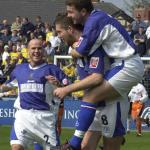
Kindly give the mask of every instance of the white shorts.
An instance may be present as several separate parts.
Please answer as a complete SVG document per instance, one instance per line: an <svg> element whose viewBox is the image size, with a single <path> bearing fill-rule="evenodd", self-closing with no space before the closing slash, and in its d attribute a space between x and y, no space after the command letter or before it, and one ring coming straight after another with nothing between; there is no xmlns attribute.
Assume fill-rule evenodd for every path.
<svg viewBox="0 0 150 150"><path fill-rule="evenodd" d="M120 101L118 98L118 101L112 102L108 102L105 107L100 107L97 109L95 117L93 122L89 128L88 130L93 131L100 131L103 136L108 137L112 137L121 136L125 134L126 132L126 128L125 130L127 117L128 115L129 107L129 103L127 99L123 99L122 96Z"/></svg>
<svg viewBox="0 0 150 150"><path fill-rule="evenodd" d="M111 69L107 74L106 72L105 79L111 84L114 89L119 92L121 96L126 97L128 93L131 89L134 86L142 80L144 73L144 66L142 61L139 55L133 55L133 56L125 60L119 60L116 59L114 64L113 65Z"/></svg>
<svg viewBox="0 0 150 150"><path fill-rule="evenodd" d="M12 128L11 135L11 145L14 144L19 144L23 146L25 148L34 143L35 142L37 142L45 147L46 150L50 150L53 147L55 147L60 144L59 141L59 139L56 132L56 115L54 112L46 111L34 110L32 109L30 110L21 109L16 111L15 118L14 127Z"/></svg>

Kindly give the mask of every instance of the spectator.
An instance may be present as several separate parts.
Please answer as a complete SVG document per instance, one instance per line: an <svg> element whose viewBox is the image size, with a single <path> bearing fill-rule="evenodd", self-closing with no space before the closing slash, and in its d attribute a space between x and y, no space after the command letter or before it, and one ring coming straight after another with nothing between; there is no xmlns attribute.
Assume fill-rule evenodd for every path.
<svg viewBox="0 0 150 150"><path fill-rule="evenodd" d="M54 59L55 52L53 48L51 47L51 43L48 41L47 40L45 47L46 45L45 50L47 55L47 59L48 63L53 63Z"/></svg>
<svg viewBox="0 0 150 150"><path fill-rule="evenodd" d="M149 26L146 31L146 35L147 39L146 42L146 46L147 54L150 55L150 26Z"/></svg>
<svg viewBox="0 0 150 150"><path fill-rule="evenodd" d="M51 47L55 50L53 50L55 53L55 55L60 55L61 53L60 47L61 41L61 40L57 35L56 31L53 27L52 31L52 35L51 37L50 35L48 40L51 44Z"/></svg>
<svg viewBox="0 0 150 150"><path fill-rule="evenodd" d="M37 38L41 37L43 39L41 40L46 40L46 38L45 34L41 29L40 27L36 27L35 31L34 32L35 37Z"/></svg>
<svg viewBox="0 0 150 150"><path fill-rule="evenodd" d="M18 46L14 45L12 47L12 52L10 52L11 59L12 61L18 59L18 54L17 47Z"/></svg>
<svg viewBox="0 0 150 150"><path fill-rule="evenodd" d="M11 52L12 51L13 43L10 39L8 42L9 52Z"/></svg>
<svg viewBox="0 0 150 150"><path fill-rule="evenodd" d="M9 50L9 46L7 45L4 46L4 51L2 55L2 64L5 65L6 64L6 60L8 57L9 55L10 57Z"/></svg>
<svg viewBox="0 0 150 150"><path fill-rule="evenodd" d="M45 30L46 38L46 42L49 41L49 40L53 34L51 25L47 22L45 22L44 26L45 24Z"/></svg>
<svg viewBox="0 0 150 150"><path fill-rule="evenodd" d="M53 28L52 32L52 36L49 38L49 42L51 42L52 48L54 48L55 50L55 48L60 46L61 41L59 37L58 37L55 29Z"/></svg>
<svg viewBox="0 0 150 150"><path fill-rule="evenodd" d="M145 35L143 26L139 26L138 33L134 35L134 41L137 46L137 52L138 52L140 56L142 56L146 54L146 35Z"/></svg>
<svg viewBox="0 0 150 150"><path fill-rule="evenodd" d="M22 44L20 40L18 40L16 44L17 48L17 51L21 51L22 47L21 49L21 44Z"/></svg>
<svg viewBox="0 0 150 150"><path fill-rule="evenodd" d="M22 35L26 36L27 38L28 40L29 38L29 36L31 32L34 32L35 28L35 26L30 22L29 21L27 17L25 18L23 18L22 23L21 31Z"/></svg>
<svg viewBox="0 0 150 150"><path fill-rule="evenodd" d="M10 74L15 67L16 65L16 61L11 61L11 57L9 56L8 56L5 61L7 62L3 65L3 73L5 77L7 77L8 80Z"/></svg>
<svg viewBox="0 0 150 150"><path fill-rule="evenodd" d="M133 21L132 24L132 28L133 34L139 33L138 32L139 27L141 27L141 25L144 29L144 31L146 31L147 25L146 24L142 19L140 14L137 14L136 18L137 19Z"/></svg>
<svg viewBox="0 0 150 150"><path fill-rule="evenodd" d="M12 23L11 27L11 31L16 30L19 32L20 32L22 25L22 21L20 16L17 16L15 20L16 21Z"/></svg>
<svg viewBox="0 0 150 150"><path fill-rule="evenodd" d="M29 36L29 41L36 38L35 33L33 32L31 32Z"/></svg>
<svg viewBox="0 0 150 150"><path fill-rule="evenodd" d="M3 29L3 33L0 38L4 43L5 44L9 43L8 42L11 38L11 36L10 36L8 28L4 28L6 29Z"/></svg>
<svg viewBox="0 0 150 150"><path fill-rule="evenodd" d="M134 39L134 34L132 29L132 25L130 23L127 27L127 31L131 38Z"/></svg>
<svg viewBox="0 0 150 150"><path fill-rule="evenodd" d="M19 41L18 31L16 30L12 30L12 32L10 40L15 44Z"/></svg>
<svg viewBox="0 0 150 150"><path fill-rule="evenodd" d="M24 58L28 59L28 49L26 44L22 43L21 48L21 52Z"/></svg>
<svg viewBox="0 0 150 150"><path fill-rule="evenodd" d="M21 35L20 33L19 38L19 40L24 43L25 43L29 42L26 40L28 40L26 36L25 35ZM29 36L30 36L30 35L29 34Z"/></svg>
<svg viewBox="0 0 150 150"><path fill-rule="evenodd" d="M21 52L18 52L18 56L17 60L18 60L17 64L26 63L29 61L25 58L23 56Z"/></svg>
<svg viewBox="0 0 150 150"><path fill-rule="evenodd" d="M0 31L2 34L4 30L7 29L9 33L10 31L10 24L9 26L8 21L9 20L5 19L1 22L3 23L0 25Z"/></svg>
<svg viewBox="0 0 150 150"><path fill-rule="evenodd" d="M45 31L45 27L43 22L42 21L41 16L37 16L35 22L36 20L35 29L39 28L37 29L41 29L39 30L43 32Z"/></svg>

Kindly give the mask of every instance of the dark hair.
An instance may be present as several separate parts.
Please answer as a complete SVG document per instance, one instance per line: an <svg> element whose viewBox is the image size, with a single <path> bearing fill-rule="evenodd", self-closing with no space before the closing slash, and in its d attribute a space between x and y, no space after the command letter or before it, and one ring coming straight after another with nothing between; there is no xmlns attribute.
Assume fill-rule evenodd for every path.
<svg viewBox="0 0 150 150"><path fill-rule="evenodd" d="M81 24L74 24L73 27L74 28L77 30L82 32L84 28L85 27Z"/></svg>
<svg viewBox="0 0 150 150"><path fill-rule="evenodd" d="M64 29L68 29L69 26L73 26L74 25L73 21L71 17L67 17L67 15L62 13L59 13L56 17L54 24L56 25L57 24L61 24Z"/></svg>
<svg viewBox="0 0 150 150"><path fill-rule="evenodd" d="M84 26L80 24L74 24L74 23L71 17L67 17L67 15L62 13L61 15L60 13L56 16L55 23L56 24L61 24L61 25L64 29L68 29L69 25L70 26L74 28L79 31L83 31Z"/></svg>
<svg viewBox="0 0 150 150"><path fill-rule="evenodd" d="M74 6L77 10L81 11L83 8L87 10L87 12L91 12L94 8L94 7L91 0L66 0L66 5L70 6Z"/></svg>

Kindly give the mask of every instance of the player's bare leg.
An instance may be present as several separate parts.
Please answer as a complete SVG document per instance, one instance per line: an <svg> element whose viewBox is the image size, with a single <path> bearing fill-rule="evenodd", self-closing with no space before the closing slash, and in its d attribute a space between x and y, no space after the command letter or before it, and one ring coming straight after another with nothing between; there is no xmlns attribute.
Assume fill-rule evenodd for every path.
<svg viewBox="0 0 150 150"><path fill-rule="evenodd" d="M120 95L108 82L104 80L102 84L96 87L89 89L88 91L83 98L83 101L94 103L101 102L99 101L108 100L106 101L110 100L114 100L113 99L115 100L116 97L119 97Z"/></svg>
<svg viewBox="0 0 150 150"><path fill-rule="evenodd" d="M141 117L137 117L135 121L136 122L137 136L141 136L142 134L142 122L140 118Z"/></svg>
<svg viewBox="0 0 150 150"><path fill-rule="evenodd" d="M98 144L100 139L101 139L101 132L97 131L87 131L83 139L81 147L82 147L82 150L96 150Z"/></svg>
<svg viewBox="0 0 150 150"><path fill-rule="evenodd" d="M14 150L24 150L23 146L18 144L13 144L12 146L11 144L11 149Z"/></svg>
<svg viewBox="0 0 150 150"><path fill-rule="evenodd" d="M119 136L117 137L109 138L103 137L104 150L120 150L122 143L124 139L123 136Z"/></svg>

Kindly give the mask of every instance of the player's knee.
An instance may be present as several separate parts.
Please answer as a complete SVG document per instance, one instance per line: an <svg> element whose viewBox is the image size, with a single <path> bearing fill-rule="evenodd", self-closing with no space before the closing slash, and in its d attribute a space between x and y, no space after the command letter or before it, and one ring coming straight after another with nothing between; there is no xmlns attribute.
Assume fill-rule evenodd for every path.
<svg viewBox="0 0 150 150"><path fill-rule="evenodd" d="M17 144L13 144L11 147L12 150L24 150L23 146Z"/></svg>
<svg viewBox="0 0 150 150"><path fill-rule="evenodd" d="M120 150L120 148L123 143L124 137L122 136L118 137L108 138L104 138L104 150Z"/></svg>
<svg viewBox="0 0 150 150"><path fill-rule="evenodd" d="M81 146L81 150L95 150L96 149L95 145L94 145L89 142L83 141L85 142L82 142Z"/></svg>

